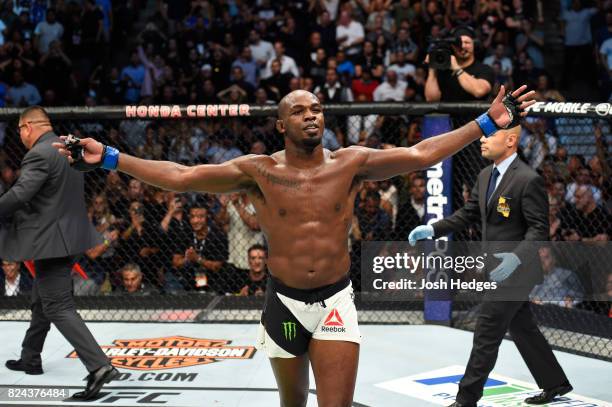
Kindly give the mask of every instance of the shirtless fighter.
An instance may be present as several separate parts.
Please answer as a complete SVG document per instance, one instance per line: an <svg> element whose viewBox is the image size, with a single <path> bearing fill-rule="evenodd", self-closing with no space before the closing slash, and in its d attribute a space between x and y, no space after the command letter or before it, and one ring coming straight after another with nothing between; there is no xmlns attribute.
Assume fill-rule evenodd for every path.
<svg viewBox="0 0 612 407"><path fill-rule="evenodd" d="M268 266L273 278L269 279L257 346L268 354L279 387L281 407L306 406L309 385L309 361L312 365L316 384L318 405L322 407L342 407L351 405L355 386L360 340L352 289L348 274L350 260L347 240L353 214L353 202L363 180L382 180L413 171L428 168L481 137L491 135L500 128L517 126L524 109L532 104L533 91L526 93L524 86L504 97L503 86L487 113L455 131L425 140L412 147L380 150L354 146L333 152L324 149L321 143L324 126L323 106L311 92L298 90L286 95L279 104L276 128L284 136L285 150L270 155L246 155L218 165L185 166L171 162L143 160L122 153L91 138L54 144L59 151L66 156L74 167L84 171L99 167L121 171L152 185L168 190L214 193L246 192L255 206L258 220L269 244Z"/></svg>

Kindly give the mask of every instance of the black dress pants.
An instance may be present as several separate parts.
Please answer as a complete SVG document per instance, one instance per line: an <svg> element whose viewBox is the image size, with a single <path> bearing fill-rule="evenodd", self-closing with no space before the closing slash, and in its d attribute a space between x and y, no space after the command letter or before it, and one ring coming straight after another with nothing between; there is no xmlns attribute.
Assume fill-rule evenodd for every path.
<svg viewBox="0 0 612 407"><path fill-rule="evenodd" d="M94 371L101 367L109 364L108 358L100 347L76 310L72 290L71 270L73 263L73 257L64 257L62 258L48 259L35 261L36 278L33 285L31 303L32 319L22 344L21 360L30 365L41 363L41 353L51 322L55 325L60 332L74 348L89 372Z"/></svg>
<svg viewBox="0 0 612 407"><path fill-rule="evenodd" d="M536 324L528 301L489 301L483 303L477 321L473 339L473 346L465 373L459 384L459 391L456 399L459 403L466 404L476 403L482 396L485 383L496 362L499 346L508 330L522 357L539 387L543 389L549 389L565 383L567 379L550 346Z"/></svg>

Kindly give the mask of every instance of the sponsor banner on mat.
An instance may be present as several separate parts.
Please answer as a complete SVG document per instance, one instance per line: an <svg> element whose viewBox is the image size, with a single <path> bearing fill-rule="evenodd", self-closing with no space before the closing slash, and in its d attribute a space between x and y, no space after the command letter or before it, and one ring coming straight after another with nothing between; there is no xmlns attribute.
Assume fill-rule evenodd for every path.
<svg viewBox="0 0 612 407"><path fill-rule="evenodd" d="M376 384L377 387L440 405L449 405L454 401L458 388L458 384L462 377L465 369L463 366L453 365L444 368L421 373ZM528 397L539 394L540 390L533 384L494 373L492 373L485 384L483 395L477 407L515 407L524 406L523 400ZM611 403L586 397L574 393L570 393L564 396L558 397L552 405L559 407L610 407Z"/></svg>
<svg viewBox="0 0 612 407"><path fill-rule="evenodd" d="M230 345L232 341L223 339L208 339L178 336L170 336L168 337L133 339L117 339L113 341L113 345L103 345L102 348L115 367L134 370L156 370L182 368L198 365L204 365L228 359L251 359L257 350L252 346L234 346ZM66 358L78 358L77 352L73 351Z"/></svg>

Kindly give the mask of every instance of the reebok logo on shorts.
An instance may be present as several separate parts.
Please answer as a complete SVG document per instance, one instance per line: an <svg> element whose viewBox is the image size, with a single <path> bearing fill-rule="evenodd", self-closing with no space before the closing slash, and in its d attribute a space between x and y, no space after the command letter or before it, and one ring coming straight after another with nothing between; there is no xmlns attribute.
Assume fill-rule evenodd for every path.
<svg viewBox="0 0 612 407"><path fill-rule="evenodd" d="M346 333L346 328L344 327L344 323L337 310L338 309L333 309L327 316L321 329L322 332L335 333Z"/></svg>

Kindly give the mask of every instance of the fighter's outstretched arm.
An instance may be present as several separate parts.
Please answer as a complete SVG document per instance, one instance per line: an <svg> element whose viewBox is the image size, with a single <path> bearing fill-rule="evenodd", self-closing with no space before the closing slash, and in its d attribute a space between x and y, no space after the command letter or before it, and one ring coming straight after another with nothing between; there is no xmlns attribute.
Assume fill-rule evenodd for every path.
<svg viewBox="0 0 612 407"><path fill-rule="evenodd" d="M459 151L467 145L483 136L484 132L488 132L485 136L493 134L497 128L504 128L513 127L519 123L519 112L521 117L526 115L525 109L534 103L533 97L534 91L523 93L527 87L523 85L512 93L512 98L504 100L505 88L501 87L487 114L490 120L484 117L485 122L478 123L473 121L455 130L424 140L409 148L402 147L380 150L361 147L354 147L364 152L366 158L360 168L359 175L368 180L378 180L387 179L397 175L428 168Z"/></svg>
<svg viewBox="0 0 612 407"><path fill-rule="evenodd" d="M191 191L215 193L235 192L248 189L253 182L252 178L242 170L242 164L252 159L253 155L243 156L218 165L208 164L193 166L187 166L167 161L144 160L124 153L118 153L118 161L116 169L130 175L147 183L163 189L181 192ZM102 163L105 145L91 138L80 139L80 144L83 148L83 161L95 167L97 163ZM67 157L71 164L75 161L64 143L53 143L59 152ZM66 141L66 136L61 138Z"/></svg>

